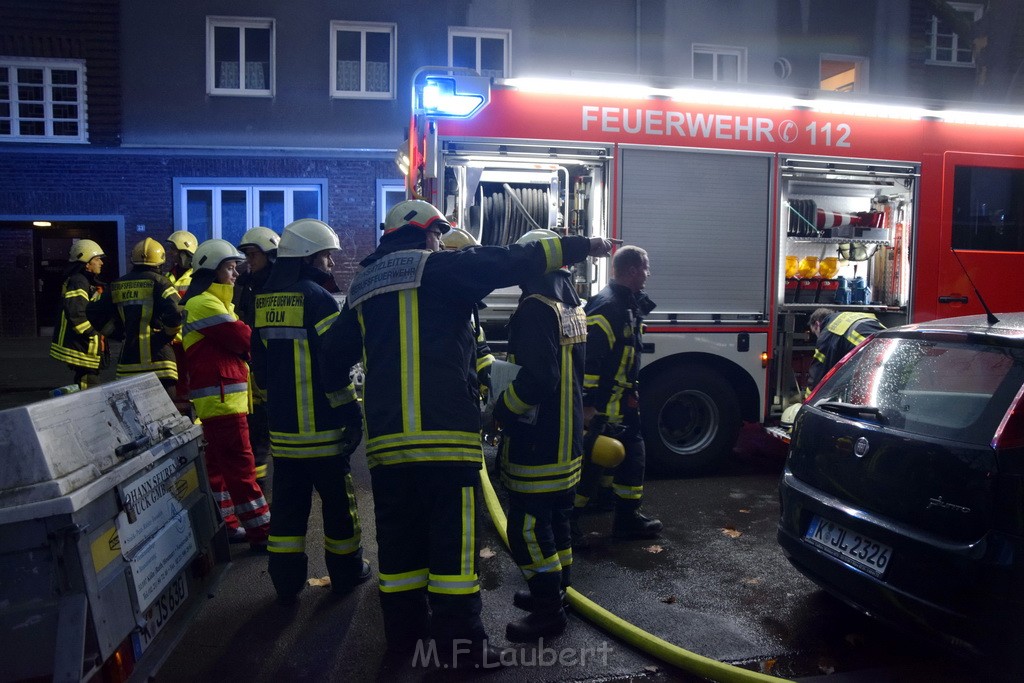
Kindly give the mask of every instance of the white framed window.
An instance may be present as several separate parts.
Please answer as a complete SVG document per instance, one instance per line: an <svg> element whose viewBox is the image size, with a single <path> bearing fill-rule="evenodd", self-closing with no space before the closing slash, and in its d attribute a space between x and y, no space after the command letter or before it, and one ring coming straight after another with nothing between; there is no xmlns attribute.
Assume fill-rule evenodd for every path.
<svg viewBox="0 0 1024 683"><path fill-rule="evenodd" d="M400 178L398 179L377 179L376 184L377 189L376 204L377 224L378 228L384 221L389 210L397 204L406 199L406 194L405 179ZM382 232L379 228L376 232L376 243L379 243Z"/></svg>
<svg viewBox="0 0 1024 683"><path fill-rule="evenodd" d="M207 17L207 93L214 95L273 97L275 77L275 23L274 19L252 18Z"/></svg>
<svg viewBox="0 0 1024 683"><path fill-rule="evenodd" d="M933 15L930 20L928 31L929 45L929 57L925 60L927 64L948 66L973 67L974 63L973 46L969 40L963 39L945 22ZM948 6L959 14L970 23L974 23L981 19L983 12L983 5L978 3L948 2Z"/></svg>
<svg viewBox="0 0 1024 683"><path fill-rule="evenodd" d="M819 88L826 91L845 92L868 92L868 58L857 56L826 54L821 54L819 64Z"/></svg>
<svg viewBox="0 0 1024 683"><path fill-rule="evenodd" d="M498 78L508 77L510 73L510 31L502 29L491 29L460 27L450 27L448 38L448 66L472 68L484 76Z"/></svg>
<svg viewBox="0 0 1024 683"><path fill-rule="evenodd" d="M331 58L330 71L330 92L332 97L377 99L394 99L396 75L396 23L360 23L332 21L330 25L331 34L330 45Z"/></svg>
<svg viewBox="0 0 1024 683"><path fill-rule="evenodd" d="M740 83L746 81L747 61L747 48L715 45L693 44L692 49L693 79Z"/></svg>
<svg viewBox="0 0 1024 683"><path fill-rule="evenodd" d="M86 113L85 64L84 60L59 60L0 57L0 140L32 142L44 141L53 142L87 143Z"/></svg>
<svg viewBox="0 0 1024 683"><path fill-rule="evenodd" d="M199 241L218 237L237 245L245 231L256 226L269 227L280 234L284 227L293 221L302 218L322 219L326 182L284 181L280 183L261 181L257 184L245 180L207 182L197 179L175 180L177 225L195 234Z"/></svg>

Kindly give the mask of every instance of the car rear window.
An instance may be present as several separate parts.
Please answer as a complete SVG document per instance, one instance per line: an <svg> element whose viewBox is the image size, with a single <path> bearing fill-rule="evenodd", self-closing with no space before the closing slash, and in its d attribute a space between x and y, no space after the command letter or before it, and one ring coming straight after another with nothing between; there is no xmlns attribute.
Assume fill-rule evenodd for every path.
<svg viewBox="0 0 1024 683"><path fill-rule="evenodd" d="M870 340L828 379L814 396L813 405L833 401L878 408L879 421L887 427L911 433L981 445L989 443L1002 418L1024 381L1024 350L996 345L943 339L882 337Z"/></svg>

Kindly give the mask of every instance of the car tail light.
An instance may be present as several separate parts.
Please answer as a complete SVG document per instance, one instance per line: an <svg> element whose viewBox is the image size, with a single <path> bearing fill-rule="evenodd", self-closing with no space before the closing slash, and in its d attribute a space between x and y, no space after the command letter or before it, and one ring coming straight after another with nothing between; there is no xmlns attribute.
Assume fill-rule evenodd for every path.
<svg viewBox="0 0 1024 683"><path fill-rule="evenodd" d="M1005 450L1024 447L1024 385L1015 397L1000 423L991 442L992 448L996 450Z"/></svg>

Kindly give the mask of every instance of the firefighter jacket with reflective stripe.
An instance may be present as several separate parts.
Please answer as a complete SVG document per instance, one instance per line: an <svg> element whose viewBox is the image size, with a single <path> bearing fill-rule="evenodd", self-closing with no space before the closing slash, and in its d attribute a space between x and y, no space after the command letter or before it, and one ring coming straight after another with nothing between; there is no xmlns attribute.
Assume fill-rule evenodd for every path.
<svg viewBox="0 0 1024 683"><path fill-rule="evenodd" d="M482 461L479 397L474 376L477 342L471 321L473 306L494 289L518 284L526 279L584 259L590 251L588 238L575 236L506 247L485 246L437 252L403 248L399 240L385 240L374 254L363 261L364 269L353 280L341 316L325 341L327 377L337 385L347 381L349 368L362 358L365 371L364 400L368 459L371 467L437 463L460 464L477 468Z"/></svg>
<svg viewBox="0 0 1024 683"><path fill-rule="evenodd" d="M251 330L234 315L231 300L233 289L232 285L213 283L202 293L189 298L185 304L186 315L182 333L189 377L189 397L199 418L204 419L225 415L244 415L249 412L248 367L246 363L249 354Z"/></svg>
<svg viewBox="0 0 1024 683"><path fill-rule="evenodd" d="M255 337L252 344L253 366L259 385L266 390L271 443L274 457L305 458L335 456L347 451L348 440L358 428L346 436L344 428L359 423L359 408L352 385L349 381L328 397L319 367L321 338L338 316L338 304L331 294L312 281L308 266L298 281L281 290L271 291L265 290L256 297Z"/></svg>
<svg viewBox="0 0 1024 683"><path fill-rule="evenodd" d="M588 326L584 405L596 408L598 412L607 415L611 424L622 422L625 410L635 410L628 404L635 403L642 345L642 317L636 295L628 287L612 282L588 301L585 308Z"/></svg>
<svg viewBox="0 0 1024 683"><path fill-rule="evenodd" d="M816 340L812 363L808 371L807 390L816 386L826 373L848 353L870 335L885 329L873 314L853 312L838 312L823 320L821 332Z"/></svg>
<svg viewBox="0 0 1024 683"><path fill-rule="evenodd" d="M177 268L167 273L167 278L177 289L180 297L184 298L192 281L193 271L191 267L184 270L180 275L176 274Z"/></svg>
<svg viewBox="0 0 1024 683"><path fill-rule="evenodd" d="M73 366L95 369L100 367L102 358L101 337L98 332L89 321L86 314L87 305L92 301L97 301L100 296L99 290L87 272L80 270L71 274L63 284L61 294L61 305L59 318L54 330L49 356Z"/></svg>
<svg viewBox="0 0 1024 683"><path fill-rule="evenodd" d="M504 434L501 465L503 483L509 491L521 493L549 493L571 489L579 481L582 449L582 385L587 333L586 316L578 299L567 304L535 293L523 299L509 322L509 361L521 366L516 377L497 400L495 415L502 423Z"/></svg>
<svg viewBox="0 0 1024 683"><path fill-rule="evenodd" d="M179 332L183 317L178 293L172 284L152 266L136 266L132 271L114 282L98 301L90 303L87 308L87 316L95 328L100 329L112 321L123 330L124 339L116 374L122 376L152 371L163 380L176 380L178 376L173 352L169 344Z"/></svg>

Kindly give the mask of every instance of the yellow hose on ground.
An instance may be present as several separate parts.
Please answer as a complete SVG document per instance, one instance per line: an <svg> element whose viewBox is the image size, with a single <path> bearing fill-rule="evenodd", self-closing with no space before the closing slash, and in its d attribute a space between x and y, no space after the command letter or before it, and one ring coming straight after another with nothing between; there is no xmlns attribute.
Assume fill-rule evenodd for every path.
<svg viewBox="0 0 1024 683"><path fill-rule="evenodd" d="M748 683L754 681L776 683L782 683L784 679L726 664L689 651L668 642L628 622L607 610L571 587L566 590L569 602L574 611L611 634L666 663L678 668L712 680L724 683ZM490 480L485 463L481 470L481 481L486 507L503 542L508 546L506 517Z"/></svg>

